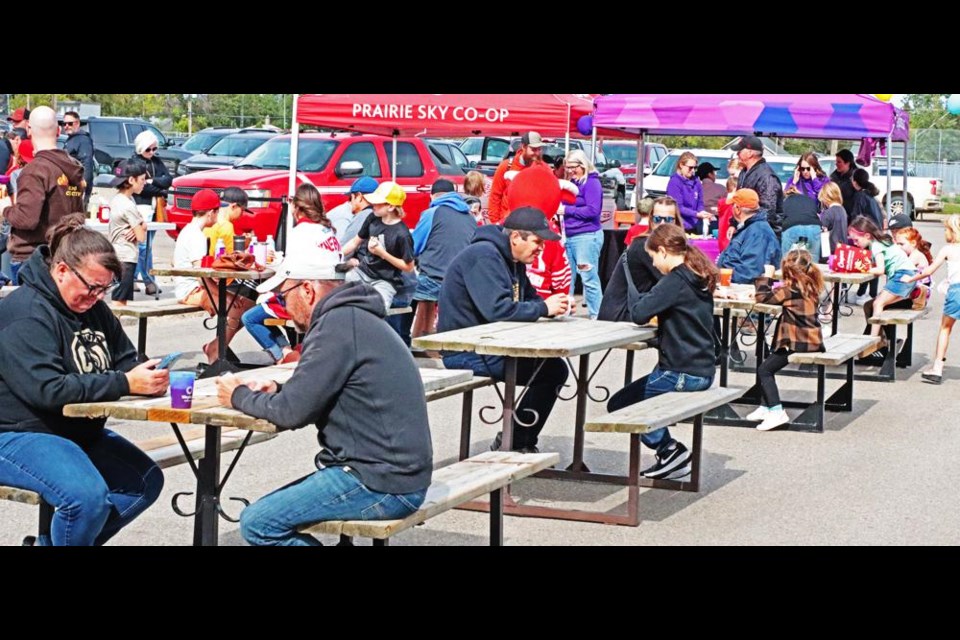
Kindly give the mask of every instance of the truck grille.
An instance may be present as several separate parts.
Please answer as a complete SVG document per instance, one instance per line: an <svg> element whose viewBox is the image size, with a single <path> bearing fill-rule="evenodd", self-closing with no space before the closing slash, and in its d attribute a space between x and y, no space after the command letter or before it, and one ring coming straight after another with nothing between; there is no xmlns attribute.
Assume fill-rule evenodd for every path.
<svg viewBox="0 0 960 640"><path fill-rule="evenodd" d="M174 192L174 201L176 209L186 210L189 212L193 195L201 189L198 187L179 187Z"/></svg>

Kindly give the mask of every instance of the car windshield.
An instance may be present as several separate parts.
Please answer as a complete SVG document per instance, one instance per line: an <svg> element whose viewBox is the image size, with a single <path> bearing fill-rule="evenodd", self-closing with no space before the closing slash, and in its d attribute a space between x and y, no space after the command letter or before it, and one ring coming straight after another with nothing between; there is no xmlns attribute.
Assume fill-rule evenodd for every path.
<svg viewBox="0 0 960 640"><path fill-rule="evenodd" d="M481 151L483 140L482 138L468 138L462 143L460 148L462 152L467 155L478 155Z"/></svg>
<svg viewBox="0 0 960 640"><path fill-rule="evenodd" d="M182 149L195 153L201 153L210 148L218 140L223 136L215 133L198 133L193 136L184 143Z"/></svg>
<svg viewBox="0 0 960 640"><path fill-rule="evenodd" d="M241 134L228 136L222 139L215 144L208 150L207 154L211 156L223 156L244 157L264 144L270 138L260 137L261 136L252 137L248 135Z"/></svg>
<svg viewBox="0 0 960 640"><path fill-rule="evenodd" d="M237 168L268 169L289 169L290 159L291 137L271 139L238 163ZM328 163L336 148L340 144L340 140L321 140L300 138L299 143L299 151L297 167L299 171L312 172L322 171Z"/></svg>
<svg viewBox="0 0 960 640"><path fill-rule="evenodd" d="M729 177L727 166L730 156L720 156L705 155L697 157L698 164L708 162L717 168L717 182L724 181ZM665 157L656 167L652 175L666 177L672 176L676 169L680 154L672 154Z"/></svg>
<svg viewBox="0 0 960 640"><path fill-rule="evenodd" d="M603 151L608 161L617 160L623 165L635 165L637 160L637 146L634 144L615 144L605 143L603 146Z"/></svg>
<svg viewBox="0 0 960 640"><path fill-rule="evenodd" d="M767 163L771 168L780 180L782 185L786 185L787 181L793 178L794 172L797 166L797 161L768 161Z"/></svg>

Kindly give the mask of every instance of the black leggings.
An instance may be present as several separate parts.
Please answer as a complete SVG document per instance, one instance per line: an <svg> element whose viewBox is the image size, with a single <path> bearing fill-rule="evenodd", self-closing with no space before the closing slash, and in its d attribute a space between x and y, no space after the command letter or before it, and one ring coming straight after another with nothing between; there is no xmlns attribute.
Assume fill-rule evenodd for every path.
<svg viewBox="0 0 960 640"><path fill-rule="evenodd" d="M780 404L780 398L775 378L775 374L782 369L788 364L788 356L793 352L787 349L781 349L770 353L760 366L758 372L761 388L761 393L763 405L767 407L772 407Z"/></svg>

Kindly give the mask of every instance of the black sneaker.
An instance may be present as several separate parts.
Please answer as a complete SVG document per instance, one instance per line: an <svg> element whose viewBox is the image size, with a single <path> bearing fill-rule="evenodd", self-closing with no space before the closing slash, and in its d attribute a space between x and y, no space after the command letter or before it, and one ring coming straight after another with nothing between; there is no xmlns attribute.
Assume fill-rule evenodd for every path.
<svg viewBox="0 0 960 640"><path fill-rule="evenodd" d="M856 364L867 366L876 366L878 367L883 365L886 358L887 349L884 347L872 353L865 357L856 359Z"/></svg>
<svg viewBox="0 0 960 640"><path fill-rule="evenodd" d="M536 454L540 453L538 447L531 445L527 445L515 450L518 452L525 454Z"/></svg>
<svg viewBox="0 0 960 640"><path fill-rule="evenodd" d="M36 536L29 535L24 537L21 543L21 546L36 546L37 540Z"/></svg>
<svg viewBox="0 0 960 640"><path fill-rule="evenodd" d="M640 472L644 477L656 479L662 479L671 474L679 468L689 462L690 454L687 448L681 443L674 440L670 444L660 448L656 453L657 463Z"/></svg>
<svg viewBox="0 0 960 640"><path fill-rule="evenodd" d="M155 283L152 282L145 285L145 295L156 295L161 292Z"/></svg>

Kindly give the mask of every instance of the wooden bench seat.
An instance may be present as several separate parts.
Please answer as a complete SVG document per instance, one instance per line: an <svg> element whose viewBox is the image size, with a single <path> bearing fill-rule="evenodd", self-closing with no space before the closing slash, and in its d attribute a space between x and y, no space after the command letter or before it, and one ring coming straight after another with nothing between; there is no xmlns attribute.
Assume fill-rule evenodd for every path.
<svg viewBox="0 0 960 640"><path fill-rule="evenodd" d="M897 325L907 325L907 336L901 348L890 348L876 378L883 381L896 381L896 368L905 368L912 365L913 323L926 315L930 309L915 310L909 309L886 309L880 315L868 319L869 324L882 326L889 345L897 345Z"/></svg>
<svg viewBox="0 0 960 640"><path fill-rule="evenodd" d="M138 302L119 307L111 306L111 310L117 318L131 317L138 319L138 330L137 351L139 360L146 360L147 319L156 317L180 315L203 312L202 308L198 306L180 304L176 302L164 301L160 302Z"/></svg>
<svg viewBox="0 0 960 640"><path fill-rule="evenodd" d="M425 397L427 403L460 394L464 395L461 405L461 426L459 460L469 459L469 452L471 436L472 422L473 392L477 389L494 385L497 381L491 378L474 375L469 381L458 383L438 390L426 392Z"/></svg>
<svg viewBox="0 0 960 640"><path fill-rule="evenodd" d="M135 442L161 469L171 468L187 462L187 456L173 434ZM39 535L50 535L50 520L53 515L53 508L43 501L38 493L14 487L0 486L0 499L31 505L39 505L41 509L39 517ZM221 453L239 449L248 433L252 434L247 445L253 445L276 437L276 433L253 432L240 429L223 429L221 433ZM182 435L193 460L198 460L204 456L205 431L203 427L182 430Z"/></svg>
<svg viewBox="0 0 960 640"><path fill-rule="evenodd" d="M422 506L414 513L404 519L391 520L345 521L326 521L300 528L300 532L310 534L330 534L343 536L372 538L375 546L386 546L390 537L484 494L490 493L490 543L493 547L502 545L502 489L516 481L548 468L559 462L559 453L524 454L513 452L486 452L476 456L436 470Z"/></svg>
<svg viewBox="0 0 960 640"><path fill-rule="evenodd" d="M695 492L699 490L700 469L702 454L702 438L703 414L710 410L727 404L739 398L745 393L745 388L715 387L704 391L688 392L671 392L648 399L611 413L589 419L584 428L588 432L630 433L629 471L627 478L628 493L627 516L616 516L615 524L639 526L639 513L638 506L639 486ZM691 472L688 480L671 480L640 478L640 456L641 444L640 435L673 425L679 422L693 422L693 436L691 448Z"/></svg>

